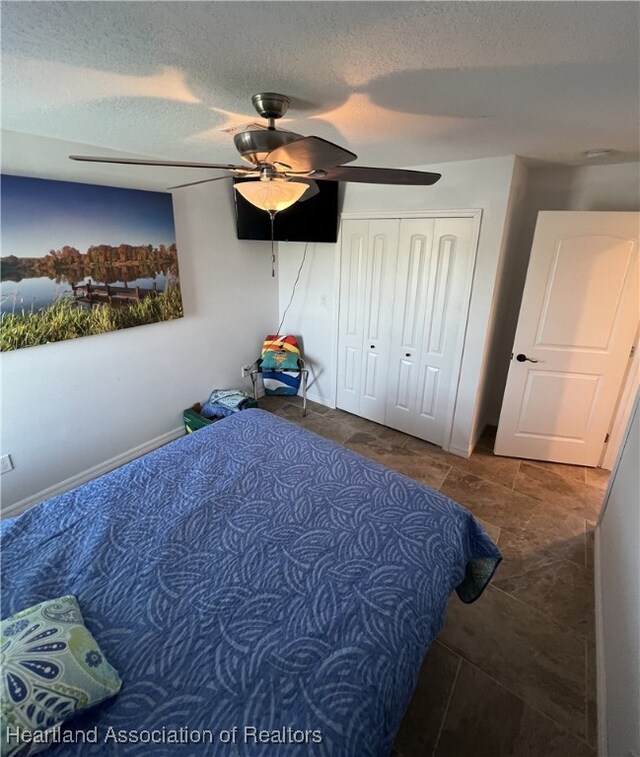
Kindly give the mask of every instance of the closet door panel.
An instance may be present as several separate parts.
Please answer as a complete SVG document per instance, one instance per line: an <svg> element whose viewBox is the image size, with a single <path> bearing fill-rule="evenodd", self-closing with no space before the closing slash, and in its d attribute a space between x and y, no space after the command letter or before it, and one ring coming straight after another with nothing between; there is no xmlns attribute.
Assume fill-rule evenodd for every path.
<svg viewBox="0 0 640 757"><path fill-rule="evenodd" d="M341 268L339 306L339 346L337 378L337 406L349 412L359 414L361 388L362 348L364 334L365 278L367 252L369 237L369 221L349 220L343 222L341 241Z"/></svg>
<svg viewBox="0 0 640 757"><path fill-rule="evenodd" d="M399 221L391 219L370 222L366 263L362 373L360 408L359 415L377 423L384 423L386 410L389 355L393 309L393 287L397 253Z"/></svg>
<svg viewBox="0 0 640 757"><path fill-rule="evenodd" d="M430 366L425 366L422 375L421 385L422 389L421 394L421 400L419 410L421 416L425 418L435 419L439 391L440 375L440 369Z"/></svg>
<svg viewBox="0 0 640 757"><path fill-rule="evenodd" d="M471 248L472 220L451 218L435 220L432 254L431 283L425 305L422 349L420 356L418 402L416 408L415 435L439 445L444 443L443 434L448 425L459 367L457 344L464 330L464 316L472 272L473 258Z"/></svg>
<svg viewBox="0 0 640 757"><path fill-rule="evenodd" d="M433 243L434 221L426 219L401 220L400 226L392 335L392 345L390 357L389 391L386 412L386 424L410 434L415 434L416 415L415 411L419 373L421 345L423 340L425 305L432 287Z"/></svg>
<svg viewBox="0 0 640 757"><path fill-rule="evenodd" d="M394 408L401 411L411 412L415 365L413 361L401 360L399 365L398 378L395 389Z"/></svg>
<svg viewBox="0 0 640 757"><path fill-rule="evenodd" d="M360 351L347 345L344 351L344 390L355 397L359 392L359 365Z"/></svg>

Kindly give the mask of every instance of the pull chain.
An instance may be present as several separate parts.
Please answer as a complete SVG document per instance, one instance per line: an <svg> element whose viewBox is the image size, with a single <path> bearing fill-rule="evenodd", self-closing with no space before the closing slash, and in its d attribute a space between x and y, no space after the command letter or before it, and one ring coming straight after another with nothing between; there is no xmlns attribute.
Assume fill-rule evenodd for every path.
<svg viewBox="0 0 640 757"><path fill-rule="evenodd" d="M272 271L272 277L275 277L275 262L276 262L274 246L274 225L275 211L269 211L271 227L271 249Z"/></svg>

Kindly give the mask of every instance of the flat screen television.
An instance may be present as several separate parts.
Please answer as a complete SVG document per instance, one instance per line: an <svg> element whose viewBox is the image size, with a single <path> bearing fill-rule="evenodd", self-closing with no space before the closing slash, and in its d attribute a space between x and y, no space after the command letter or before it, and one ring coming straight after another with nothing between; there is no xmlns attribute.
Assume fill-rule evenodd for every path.
<svg viewBox="0 0 640 757"><path fill-rule="evenodd" d="M326 181L318 181L319 193L303 202L297 202L287 209L276 214L274 221L274 240L279 241L312 242L336 243L337 239L339 219L338 206L338 182ZM270 219L268 213L255 207L241 196L238 191L233 191L235 205L237 226L237 238L245 240L271 240ZM235 179L234 182L248 181L246 179Z"/></svg>

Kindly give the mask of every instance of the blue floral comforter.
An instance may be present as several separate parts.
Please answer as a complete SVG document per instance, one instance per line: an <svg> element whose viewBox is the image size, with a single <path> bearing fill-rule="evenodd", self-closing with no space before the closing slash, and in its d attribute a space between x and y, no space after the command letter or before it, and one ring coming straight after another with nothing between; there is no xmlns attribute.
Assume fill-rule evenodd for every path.
<svg viewBox="0 0 640 757"><path fill-rule="evenodd" d="M277 417L258 410L248 410L196 432L2 524L2 617L61 594L76 595L87 625L124 681L119 695L66 725L76 743L51 747L50 755L219 755L239 757L387 757L412 693L424 654L444 622L447 599L455 587L464 601L473 601L485 587L501 555L469 513L440 494Z"/></svg>

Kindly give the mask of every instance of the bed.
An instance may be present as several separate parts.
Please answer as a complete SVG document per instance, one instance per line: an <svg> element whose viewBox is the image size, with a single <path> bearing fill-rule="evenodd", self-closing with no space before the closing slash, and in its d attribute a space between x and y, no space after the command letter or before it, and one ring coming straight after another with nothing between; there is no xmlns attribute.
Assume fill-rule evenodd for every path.
<svg viewBox="0 0 640 757"><path fill-rule="evenodd" d="M119 695L71 721L66 726L100 733L98 743L55 744L47 755L152 754L156 757L168 755L387 757L411 696L423 657L444 621L448 597L455 588L465 603L477 599L500 561L500 553L469 512L440 494L280 418L257 409L244 411L185 437L2 524L2 617L61 594L76 595L87 625L124 681ZM161 734L153 744L135 743L135 734L145 730ZM134 736L104 744L104 735L115 731Z"/></svg>

